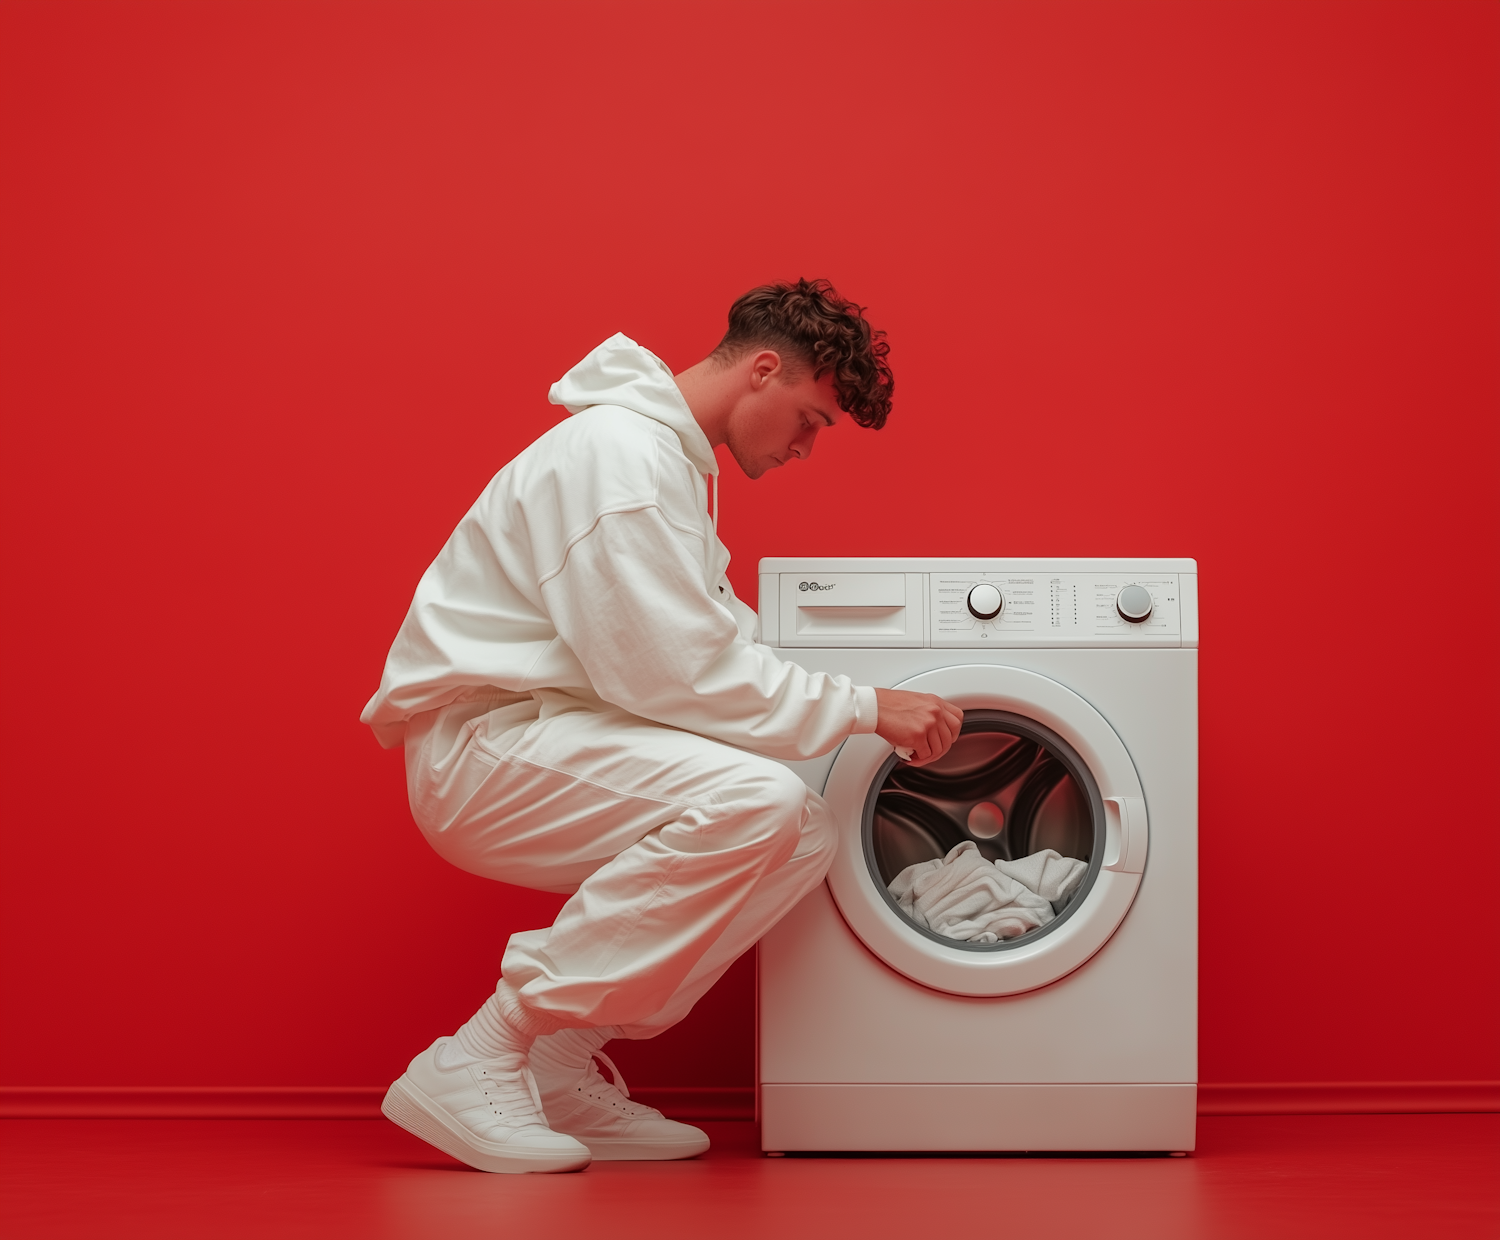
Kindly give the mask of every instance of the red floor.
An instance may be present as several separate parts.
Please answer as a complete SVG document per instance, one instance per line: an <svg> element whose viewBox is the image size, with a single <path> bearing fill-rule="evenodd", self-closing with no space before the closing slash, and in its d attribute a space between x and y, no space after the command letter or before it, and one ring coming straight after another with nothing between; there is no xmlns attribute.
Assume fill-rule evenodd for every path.
<svg viewBox="0 0 1500 1240"><path fill-rule="evenodd" d="M1403 1116L1221 1117L1200 1120L1200 1149L1194 1158L762 1158L750 1124L709 1124L716 1146L703 1160L669 1164L597 1164L581 1174L551 1176L495 1176L469 1171L381 1121L12 1120L0 1122L3 1233L7 1240L60 1237L364 1238L443 1237L697 1237L990 1236L1172 1240L1176 1238L1485 1238L1500 1237L1500 1115L1409 1115Z"/></svg>

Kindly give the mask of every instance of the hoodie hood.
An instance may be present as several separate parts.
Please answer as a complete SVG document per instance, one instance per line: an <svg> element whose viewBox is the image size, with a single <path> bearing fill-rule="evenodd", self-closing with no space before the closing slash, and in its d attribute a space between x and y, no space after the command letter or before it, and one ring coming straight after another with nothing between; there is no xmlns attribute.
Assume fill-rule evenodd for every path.
<svg viewBox="0 0 1500 1240"><path fill-rule="evenodd" d="M701 427L697 424L668 367L659 358L623 334L617 333L601 344L553 385L548 400L574 415L596 405L620 406L666 425L677 434L687 457L701 473L716 477L719 471L715 455Z"/></svg>

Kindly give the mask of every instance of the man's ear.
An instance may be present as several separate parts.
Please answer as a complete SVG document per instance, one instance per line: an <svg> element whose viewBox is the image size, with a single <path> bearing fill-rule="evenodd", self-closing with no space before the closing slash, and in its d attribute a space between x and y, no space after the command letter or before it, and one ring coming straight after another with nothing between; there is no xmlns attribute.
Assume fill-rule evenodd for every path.
<svg viewBox="0 0 1500 1240"><path fill-rule="evenodd" d="M783 377L784 372L780 356L775 350L761 349L748 358L750 383L753 390L759 390L772 380Z"/></svg>

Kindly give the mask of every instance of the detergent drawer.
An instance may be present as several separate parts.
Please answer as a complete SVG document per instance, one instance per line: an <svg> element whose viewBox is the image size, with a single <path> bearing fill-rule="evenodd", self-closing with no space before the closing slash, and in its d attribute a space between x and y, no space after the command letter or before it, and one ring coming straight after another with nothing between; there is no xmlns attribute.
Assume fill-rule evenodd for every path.
<svg viewBox="0 0 1500 1240"><path fill-rule="evenodd" d="M763 633L763 639L784 647L922 647L925 643L927 596L925 574L892 572L825 572L809 574L782 573L762 583L762 624L769 610L767 592L777 594L774 612L777 634Z"/></svg>

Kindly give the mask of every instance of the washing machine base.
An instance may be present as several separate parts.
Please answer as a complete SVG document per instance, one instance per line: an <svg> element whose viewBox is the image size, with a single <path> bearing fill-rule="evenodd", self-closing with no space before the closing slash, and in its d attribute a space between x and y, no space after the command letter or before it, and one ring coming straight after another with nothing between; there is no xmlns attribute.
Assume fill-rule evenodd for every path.
<svg viewBox="0 0 1500 1240"><path fill-rule="evenodd" d="M763 1151L809 1151L1190 1151L1195 1148L1196 1084L772 1084L761 1085L760 1106Z"/></svg>

